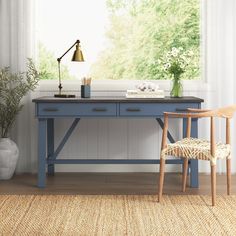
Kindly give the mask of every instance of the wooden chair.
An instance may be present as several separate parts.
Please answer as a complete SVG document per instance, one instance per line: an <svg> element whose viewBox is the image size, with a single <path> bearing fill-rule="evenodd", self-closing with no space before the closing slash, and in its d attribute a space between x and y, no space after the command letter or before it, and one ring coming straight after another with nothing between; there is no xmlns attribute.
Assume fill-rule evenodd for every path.
<svg viewBox="0 0 236 236"><path fill-rule="evenodd" d="M184 193L186 186L187 175L188 165L188 160L191 159L206 160L210 161L211 167L211 183L212 205L213 207L215 205L216 193L216 160L219 158L225 158L227 167L227 194L230 195L231 189L231 162L230 133L230 120L236 110L236 105L226 107L214 110L188 109L188 113L180 113L164 112L164 125L162 137L162 141L160 161L160 168L159 191L159 203L161 200L163 189L164 178L165 160L166 156L180 157L184 159L183 170L182 189ZM174 143L167 144L168 118L187 118L187 131L186 138L183 139ZM206 117L210 118L210 141L195 138L191 138L191 119L194 118L206 118ZM214 123L215 117L220 117L226 119L226 143L216 143L215 138L215 128Z"/></svg>

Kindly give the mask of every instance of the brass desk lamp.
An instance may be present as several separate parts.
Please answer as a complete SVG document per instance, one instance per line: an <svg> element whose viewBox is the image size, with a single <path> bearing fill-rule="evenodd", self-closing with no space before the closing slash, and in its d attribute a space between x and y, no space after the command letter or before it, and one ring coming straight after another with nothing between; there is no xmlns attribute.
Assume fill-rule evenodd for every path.
<svg viewBox="0 0 236 236"><path fill-rule="evenodd" d="M54 97L61 98L71 98L75 97L75 95L69 94L62 94L61 91L63 87L62 88L61 79L61 72L60 63L62 58L76 45L76 50L74 52L72 59L72 61L83 62L84 60L84 58L82 52L80 48L80 42L78 39L61 57L57 58L58 64L59 80L59 84L58 89L59 87L59 92L58 94L54 94Z"/></svg>

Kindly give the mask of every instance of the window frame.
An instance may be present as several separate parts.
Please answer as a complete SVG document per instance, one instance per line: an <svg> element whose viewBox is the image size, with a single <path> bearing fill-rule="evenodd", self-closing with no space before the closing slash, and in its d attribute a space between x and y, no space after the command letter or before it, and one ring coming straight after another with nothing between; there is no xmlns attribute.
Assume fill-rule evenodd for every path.
<svg viewBox="0 0 236 236"><path fill-rule="evenodd" d="M205 0L200 0L200 56L200 79L190 80L183 80L184 92L201 91L207 91L211 90L207 80L207 75L206 71L207 65L207 50L206 46L207 32L207 4ZM111 92L124 93L128 89L134 89L137 84L144 82L152 82L158 84L160 89L162 89L166 92L166 96L170 92L171 80L122 80L103 79L99 80L92 80L92 91L96 92L107 93ZM38 88L35 90L45 92L53 92L57 91L58 85L58 80L40 80ZM63 89L64 91L73 92L80 91L80 79L74 80L62 80ZM38 39L38 28L36 25L36 41L35 45L37 45ZM37 12L36 14L35 21L37 26ZM38 58L38 52L36 48L36 58ZM34 5L37 7L37 4Z"/></svg>

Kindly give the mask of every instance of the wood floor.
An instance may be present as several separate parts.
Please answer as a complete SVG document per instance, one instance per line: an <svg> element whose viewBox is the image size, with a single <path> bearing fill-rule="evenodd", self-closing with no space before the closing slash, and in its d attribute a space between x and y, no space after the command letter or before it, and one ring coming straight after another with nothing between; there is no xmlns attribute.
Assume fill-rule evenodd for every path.
<svg viewBox="0 0 236 236"><path fill-rule="evenodd" d="M32 194L72 194L70 195L79 194L121 194L119 195L128 194L134 195L145 194L157 194L158 188L158 173L56 173L55 176L47 176L47 187L44 189L40 189L36 187L37 179L37 175L27 174L16 175L10 180L0 181L0 195L11 194L23 194L27 195ZM181 193L181 181L182 179L181 174L167 173L165 177L164 190L164 194L180 195L181 194L210 194L210 176L208 175L201 174L199 179L200 185L198 189L188 187L185 193ZM226 194L226 175L217 175L217 194ZM232 175L232 194L236 194L236 175Z"/></svg>

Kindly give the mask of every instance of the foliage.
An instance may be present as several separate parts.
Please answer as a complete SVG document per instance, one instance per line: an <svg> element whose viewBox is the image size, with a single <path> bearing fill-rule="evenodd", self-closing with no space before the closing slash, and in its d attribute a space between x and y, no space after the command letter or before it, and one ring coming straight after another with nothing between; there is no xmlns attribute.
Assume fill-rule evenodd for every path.
<svg viewBox="0 0 236 236"><path fill-rule="evenodd" d="M172 79L173 79L171 92L171 96L176 97L182 97L183 87L181 81L181 75L189 68L192 57L193 59L194 54L191 50L189 51L184 51L182 47L178 48L173 47L170 51L168 51L161 60L158 61L163 65L163 70L170 74Z"/></svg>
<svg viewBox="0 0 236 236"><path fill-rule="evenodd" d="M192 51L184 51L182 47L178 48L173 47L170 52L169 50L164 57L158 62L163 63L163 68L166 72L170 73L173 79L176 80L180 79L181 74L185 72L187 70L190 63L191 59L193 56L194 55Z"/></svg>
<svg viewBox="0 0 236 236"><path fill-rule="evenodd" d="M40 79L46 80L53 79L58 79L58 65L56 56L50 51L41 43L40 42L38 47L39 51L39 70L41 74ZM74 79L74 77L69 74L69 70L68 69L65 65L61 65L61 77L64 79Z"/></svg>
<svg viewBox="0 0 236 236"><path fill-rule="evenodd" d="M97 62L92 66L91 75L95 78L120 79L170 79L162 69L158 61L161 58L173 47L179 48L181 47L186 51L192 50L193 56L190 64L183 76L184 79L193 79L199 77L199 66L200 52L199 48L200 44L199 13L200 5L199 0L111 0L107 0L107 6L110 11L110 26L106 35L109 42L108 48L103 51L98 58Z"/></svg>
<svg viewBox="0 0 236 236"><path fill-rule="evenodd" d="M0 70L0 137L4 138L8 136L9 131L13 124L15 120L16 116L24 105L20 104L21 100L29 91L33 91L36 87L39 80L40 74L38 73L32 60L28 59L27 67L27 71L23 73L11 73L9 67L4 68Z"/></svg>

